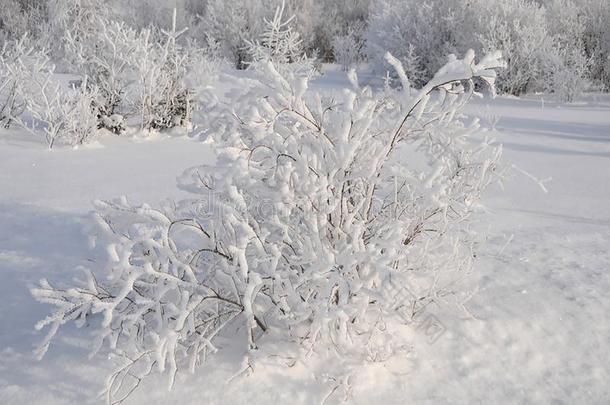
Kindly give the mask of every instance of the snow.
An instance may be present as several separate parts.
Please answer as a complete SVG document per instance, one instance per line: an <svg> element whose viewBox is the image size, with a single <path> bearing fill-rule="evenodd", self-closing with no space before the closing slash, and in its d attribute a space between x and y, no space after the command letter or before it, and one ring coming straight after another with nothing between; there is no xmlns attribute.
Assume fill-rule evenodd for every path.
<svg viewBox="0 0 610 405"><path fill-rule="evenodd" d="M335 371L332 364L277 366L276 361L261 362L251 374L236 375L242 368L243 352L230 349L237 343L227 338L216 344L226 349L210 357L211 367L197 369L194 375L178 373L173 391L167 392L166 376L151 376L125 404L176 403L319 403L332 392L326 403L335 403L347 396L350 403L580 403L601 404L610 402L610 324L607 313L610 308L610 249L610 96L588 95L580 103L568 105L552 103L538 98L481 100L468 107L468 112L482 119L483 126L496 125L492 133L504 146L504 160L542 180L551 177L544 194L535 182L518 172L502 189L492 189L485 201L488 211L477 226L488 232L487 242L481 247L475 275L470 284L475 292L463 311L447 308L432 308L422 327L412 333L408 351L384 363L373 363L348 379L353 389L347 393L336 382L315 379L313 369ZM48 150L42 141L19 132L0 131L0 297L0 404L45 404L102 403L97 395L113 362L100 354L88 360L88 329L66 329L42 360L37 362L32 348L44 338L33 327L48 314L48 308L32 299L28 289L41 278L68 281L79 274L77 266L94 262L98 253L90 250L82 227L90 220L91 201L125 195L135 203L185 198L189 194L177 188L175 179L188 167L212 161L211 145L180 136L147 139L104 137L96 147ZM313 88L331 88L343 83L334 73L315 82ZM427 329L426 322L432 318L440 323L440 329ZM285 354L277 347L278 359Z"/></svg>

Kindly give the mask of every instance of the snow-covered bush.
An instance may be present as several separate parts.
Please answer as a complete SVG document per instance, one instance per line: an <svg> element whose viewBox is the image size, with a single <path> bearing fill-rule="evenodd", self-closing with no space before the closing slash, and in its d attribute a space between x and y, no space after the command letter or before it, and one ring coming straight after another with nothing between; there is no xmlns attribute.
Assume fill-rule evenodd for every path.
<svg viewBox="0 0 610 405"><path fill-rule="evenodd" d="M80 145L87 143L94 139L98 134L99 124L98 118L100 113L97 109L97 101L100 97L98 88L94 86L89 86L86 79L77 86L73 83L65 94L64 93L61 101L63 105L61 118L64 122L60 135L59 141L73 146ZM107 122L106 128L113 128ZM112 117L108 117L107 120L112 122Z"/></svg>
<svg viewBox="0 0 610 405"><path fill-rule="evenodd" d="M548 33L544 9L537 4L527 0L487 1L480 0L480 12L478 16L477 35L483 49L503 49L508 68L499 73L498 84L498 90L502 92L517 95L530 91L539 91L544 90L544 84L541 79L545 69L544 62L554 50L552 37Z"/></svg>
<svg viewBox="0 0 610 405"><path fill-rule="evenodd" d="M37 40L39 49L47 46L48 32L49 28L46 19L47 14L46 3L34 0L3 0L0 9L0 43L13 40L17 40L26 35Z"/></svg>
<svg viewBox="0 0 610 405"><path fill-rule="evenodd" d="M445 62L446 54L461 53L470 48L478 48L472 35L477 30L473 18L480 12L476 6L464 0L431 0L424 2L416 0L373 0L366 36L366 53L371 61L378 62L375 67L383 73L392 69L384 63L383 54L388 50L402 62L410 79L417 88L423 86Z"/></svg>
<svg viewBox="0 0 610 405"><path fill-rule="evenodd" d="M246 50L246 39L258 38L262 32L264 19L267 15L266 3L271 2L263 0L236 0L232 1L218 0L209 0L206 9L206 13L200 17L200 21L196 30L200 39L206 38L207 41L217 42L222 50L223 55L234 63L237 68L245 68L249 60Z"/></svg>
<svg viewBox="0 0 610 405"><path fill-rule="evenodd" d="M38 66L41 61L47 61L47 56L41 51L36 50L28 44L28 38L25 36L19 40L9 41L5 42L0 52L0 123L6 128L10 127L11 123L24 112L26 104L24 93L28 80L25 67L29 65Z"/></svg>
<svg viewBox="0 0 610 405"><path fill-rule="evenodd" d="M590 61L589 70L590 71L589 78L593 81L602 86L606 91L610 90L610 23L610 2L603 0L581 0L578 4L583 7L580 11L585 17L585 30L583 34L583 41L584 51Z"/></svg>
<svg viewBox="0 0 610 405"><path fill-rule="evenodd" d="M422 2L411 0L374 0L369 25L366 35L368 56L375 60L380 61L379 55L387 48L402 62L413 83L417 88L430 79L442 62L444 55L472 48L485 52L495 49L503 49L508 66L498 77L498 88L500 92L518 95L528 92L541 91L552 93L562 100L571 101L586 87L589 64L583 39L587 20L582 13L582 4L567 0L546 0L540 1L522 0L433 0ZM376 67L386 69L387 64Z"/></svg>
<svg viewBox="0 0 610 405"><path fill-rule="evenodd" d="M44 136L50 149L56 144L80 145L87 142L97 134L99 112L96 107L99 95L96 87L87 85L86 79L77 86L72 84L67 90L62 85L55 74L55 68L46 51L28 46L27 37L5 44L0 55L0 120L7 128L13 121L29 132L37 136Z"/></svg>
<svg viewBox="0 0 610 405"><path fill-rule="evenodd" d="M190 122L193 94L185 85L185 77L191 63L195 61L177 40L186 30L176 31L177 10L173 9L172 30L166 31L153 27L137 31L129 27L125 23L113 21L103 18L93 18L89 25L97 27L95 35L90 35L79 28L74 30L68 29L64 38L66 54L75 70L88 77L88 86L95 88L98 95L95 106L99 116L99 127L108 129L116 133L122 133L125 129L125 115L133 111L127 111L127 105L132 106L140 117L142 129L162 129L185 125ZM199 50L190 48L190 52L199 54Z"/></svg>
<svg viewBox="0 0 610 405"><path fill-rule="evenodd" d="M142 37L134 30L128 27L123 23L112 21L102 18L97 18L90 23L96 27L95 35L85 38L81 38L82 33L77 30L68 29L64 37L65 49L73 68L80 74L87 77L87 83L89 87L98 89L99 97L95 104L99 115L98 124L100 128L105 128L115 133L122 133L125 129L124 119L119 108L124 105L128 86L134 79L133 67L135 63L134 58L138 49L142 44Z"/></svg>
<svg viewBox="0 0 610 405"><path fill-rule="evenodd" d="M545 7L526 0L511 0L499 2L481 2L480 10L482 10L478 24L478 36L483 49L501 49L505 52L508 68L499 74L498 85L500 91L517 95L532 91L542 91L553 94L562 101L571 101L585 89L588 64L582 43L584 28L584 22L575 4L570 0L556 0L546 1Z"/></svg>
<svg viewBox="0 0 610 405"><path fill-rule="evenodd" d="M305 55L302 45L302 41L299 33L293 30L292 25L294 21L294 15L288 18L284 18L285 6L285 1L282 1L281 5L277 7L273 19L269 20L265 19L265 27L260 36L261 40L253 41L246 40L246 52L249 56L250 62L248 62L248 66L255 69L262 64L272 63L280 70L288 69L297 70L302 70L306 72L311 72L313 68L312 60Z"/></svg>
<svg viewBox="0 0 610 405"><path fill-rule="evenodd" d="M292 29L293 16L284 20L285 1L276 10L273 19L269 20L265 19L265 28L261 35L261 41L246 41L247 45L246 49L251 56L253 62L271 62L277 65L283 65L298 61L303 57L303 52L300 35Z"/></svg>
<svg viewBox="0 0 610 405"><path fill-rule="evenodd" d="M98 134L98 113L95 107L98 96L97 89L87 86L86 81L78 85L72 84L67 90L55 79L53 66L41 60L41 64L31 66L28 71L29 77L29 82L26 93L26 109L30 117L28 121L18 118L14 118L20 126L36 136L43 135L50 149L57 144L75 146L90 142Z"/></svg>
<svg viewBox="0 0 610 405"><path fill-rule="evenodd" d="M588 73L589 61L581 52L581 48L575 48L556 46L553 51L546 55L543 61L543 71L541 74L541 85L543 90L547 93L554 95L557 100L565 102L573 102L585 89L588 82L586 78Z"/></svg>
<svg viewBox="0 0 610 405"><path fill-rule="evenodd" d="M349 28L347 34L343 35L339 35L334 38L332 42L334 61L342 66L343 70L347 71L363 61L364 46L363 31L363 25L356 25Z"/></svg>
<svg viewBox="0 0 610 405"><path fill-rule="evenodd" d="M197 43L191 44L187 42L186 52L189 56L189 60L187 72L184 80L186 88L191 89L193 99L190 103L191 113L191 121L186 128L190 136L201 140L205 140L211 131L215 117L215 111L219 102L218 94L215 88L223 73L221 72L231 71L232 63L221 57L218 53L210 52L209 48L200 48Z"/></svg>
<svg viewBox="0 0 610 405"><path fill-rule="evenodd" d="M336 38L347 36L350 31L359 31L368 19L370 0L288 0L287 5L290 13L296 15L296 27L302 38L304 47L308 55L318 55L323 62L335 62L335 47L333 43Z"/></svg>
<svg viewBox="0 0 610 405"><path fill-rule="evenodd" d="M88 273L82 283L64 289L43 281L33 292L35 297L56 307L56 311L36 327L51 326L39 354L44 354L59 327L69 322L98 326L96 351L105 345L124 361L106 384L109 402L122 400L150 372L167 373L170 387L179 368L194 370L210 353L216 352L215 338L240 326L244 335L245 369L265 350L265 341L276 339L295 345L291 357L305 361L310 356L330 356L353 363L387 358L403 344L392 332L402 324L394 310L398 305L410 308L412 317L429 303L446 301L473 263L473 241L469 224L483 190L494 178L500 151L485 141L472 143L469 139L478 123L462 124L460 110L474 92L475 80L493 85L496 68L502 66L498 53L489 54L476 64L472 50L462 60L454 57L414 96L406 91L375 94L369 87L361 88L353 71L349 76L353 86L333 100L317 94L307 94L308 77L288 71L282 74L269 62L260 66L261 80L242 79L244 94L235 94L215 123L218 166L186 170L179 183L201 196L160 209L129 204L126 199L97 203L97 243L105 246L109 257L102 274ZM408 287L414 296L396 303L395 286ZM407 76L395 58L388 57L404 81Z"/></svg>
<svg viewBox="0 0 610 405"><path fill-rule="evenodd" d="M53 57L54 62L63 70L72 70L74 61L73 57L66 48L66 34L69 33L72 38L72 51L77 45L73 42L79 42L82 47L86 47L93 46L97 39L100 18L108 18L110 9L104 0L48 0L46 7L48 11L49 39L50 52Z"/></svg>
<svg viewBox="0 0 610 405"><path fill-rule="evenodd" d="M153 30L144 30L142 38L142 43L133 56L137 77L136 87L137 93L136 107L141 116L141 123L142 129L165 129L190 124L193 96L191 89L186 87L185 79L189 66L189 56L184 49L176 40L187 29L176 31L176 10L174 9L171 31L161 31L166 40L160 44L153 39Z"/></svg>

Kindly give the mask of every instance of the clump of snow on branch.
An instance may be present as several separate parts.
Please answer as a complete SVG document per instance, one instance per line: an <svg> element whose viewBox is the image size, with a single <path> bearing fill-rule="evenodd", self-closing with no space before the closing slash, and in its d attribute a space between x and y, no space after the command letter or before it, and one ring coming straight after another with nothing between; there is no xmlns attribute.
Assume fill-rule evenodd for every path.
<svg viewBox="0 0 610 405"><path fill-rule="evenodd" d="M243 330L244 367L250 369L264 353L267 340L290 343L294 360L305 362L316 355L353 363L386 360L404 344L392 331L405 323L395 312L396 304L412 308L412 315L431 303L447 303L473 265L476 236L470 231L471 217L476 212L483 191L496 177L500 149L485 141L472 142L469 137L479 129L477 121L465 124L460 111L474 93L477 80L493 87L497 69L503 66L499 53L490 53L477 63L471 50L461 59L453 56L416 95L406 89L379 94L359 84L355 73L350 73L351 87L333 99L308 91L308 76L279 70L270 61L259 65L260 79L252 86L244 84L242 93L232 95L230 106L216 114L214 130L218 165L191 168L180 177L180 185L198 196L161 208L131 205L126 199L97 203L97 244L106 248L108 259L101 272L86 272L82 282L64 288L45 281L32 291L36 298L55 307L55 312L36 326L50 329L38 353L43 355L61 325L74 321L98 326L96 351L104 347L123 361L106 383L107 401L120 403L150 372L166 373L170 388L179 369L194 370L218 349L214 340L223 333ZM408 286L414 298L396 303L393 286Z"/></svg>

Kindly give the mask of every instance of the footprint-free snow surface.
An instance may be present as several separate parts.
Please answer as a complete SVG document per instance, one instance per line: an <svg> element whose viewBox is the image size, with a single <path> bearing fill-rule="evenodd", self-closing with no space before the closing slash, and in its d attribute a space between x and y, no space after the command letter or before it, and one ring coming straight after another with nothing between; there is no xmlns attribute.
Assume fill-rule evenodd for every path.
<svg viewBox="0 0 610 405"><path fill-rule="evenodd" d="M496 128L490 133L504 145L504 161L517 167L503 189L493 187L484 201L488 211L477 226L487 234L471 283L474 294L461 311L445 315L441 308L435 314L436 328L415 331L407 354L361 368L351 379L351 392L336 390L326 402L406 404L479 403L610 404L610 107L610 97L590 94L580 104L560 105L536 99L476 100L466 112L481 117L484 126ZM28 289L41 278L67 282L78 274L77 266L96 265L82 226L87 224L92 199L110 199L124 194L133 201L150 203L187 196L175 186L175 179L185 168L212 160L211 146L182 136L143 141L127 138L102 138L101 147L47 150L43 144L13 130L0 132L0 404L83 404L104 402L98 395L113 361L102 355L87 358L90 337L87 330L66 329L41 361L36 360L32 350L44 335L34 330L34 323L48 314L46 307L34 301ZM319 404L333 389L332 382L314 378L306 366L285 367L261 364L252 375L228 380L240 369L241 353L230 350L231 340L219 342L227 348L193 374L180 374L173 390L168 392L165 377L152 376L124 403L129 404ZM519 169L544 180L548 194Z"/></svg>

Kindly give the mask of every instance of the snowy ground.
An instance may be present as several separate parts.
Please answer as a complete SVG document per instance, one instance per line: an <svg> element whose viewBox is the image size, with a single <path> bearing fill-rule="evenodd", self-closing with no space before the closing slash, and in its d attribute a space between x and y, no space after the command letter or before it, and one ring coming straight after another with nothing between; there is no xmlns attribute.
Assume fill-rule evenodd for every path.
<svg viewBox="0 0 610 405"><path fill-rule="evenodd" d="M489 237L482 249L474 282L479 288L460 317L448 317L440 309L436 314L444 331L433 343L421 333L414 338L410 354L362 369L353 379L350 403L364 404L373 403L495 403L610 404L610 293L610 97L591 95L578 105L558 105L535 99L522 100L505 98L475 102L468 111L483 118L484 124L495 123L497 139L505 145L504 159L541 178L551 177L546 195L526 176L517 176L502 189L492 189L486 202L490 212L484 218ZM48 151L43 144L11 131L0 133L0 366L0 404L78 404L103 402L96 397L111 363L102 356L87 359L87 333L68 329L41 362L36 361L31 351L42 336L32 328L35 322L46 315L47 309L33 300L27 289L39 279L68 280L76 274L76 266L95 260L82 231L92 199L108 199L124 194L134 201L153 203L166 198L181 198L186 194L175 187L175 178L185 168L211 159L210 146L183 137L147 140L109 138L102 140L103 147ZM180 375L174 391L167 393L165 379L152 377L125 404L158 404L283 403L304 404L319 403L333 387L329 382L316 380L305 367L283 368L261 365L252 376L226 382L240 367L240 354L228 351L212 360L214 374L201 369L196 375ZM336 403L344 394L338 390L326 403ZM327 83L340 84L338 77L329 77Z"/></svg>

